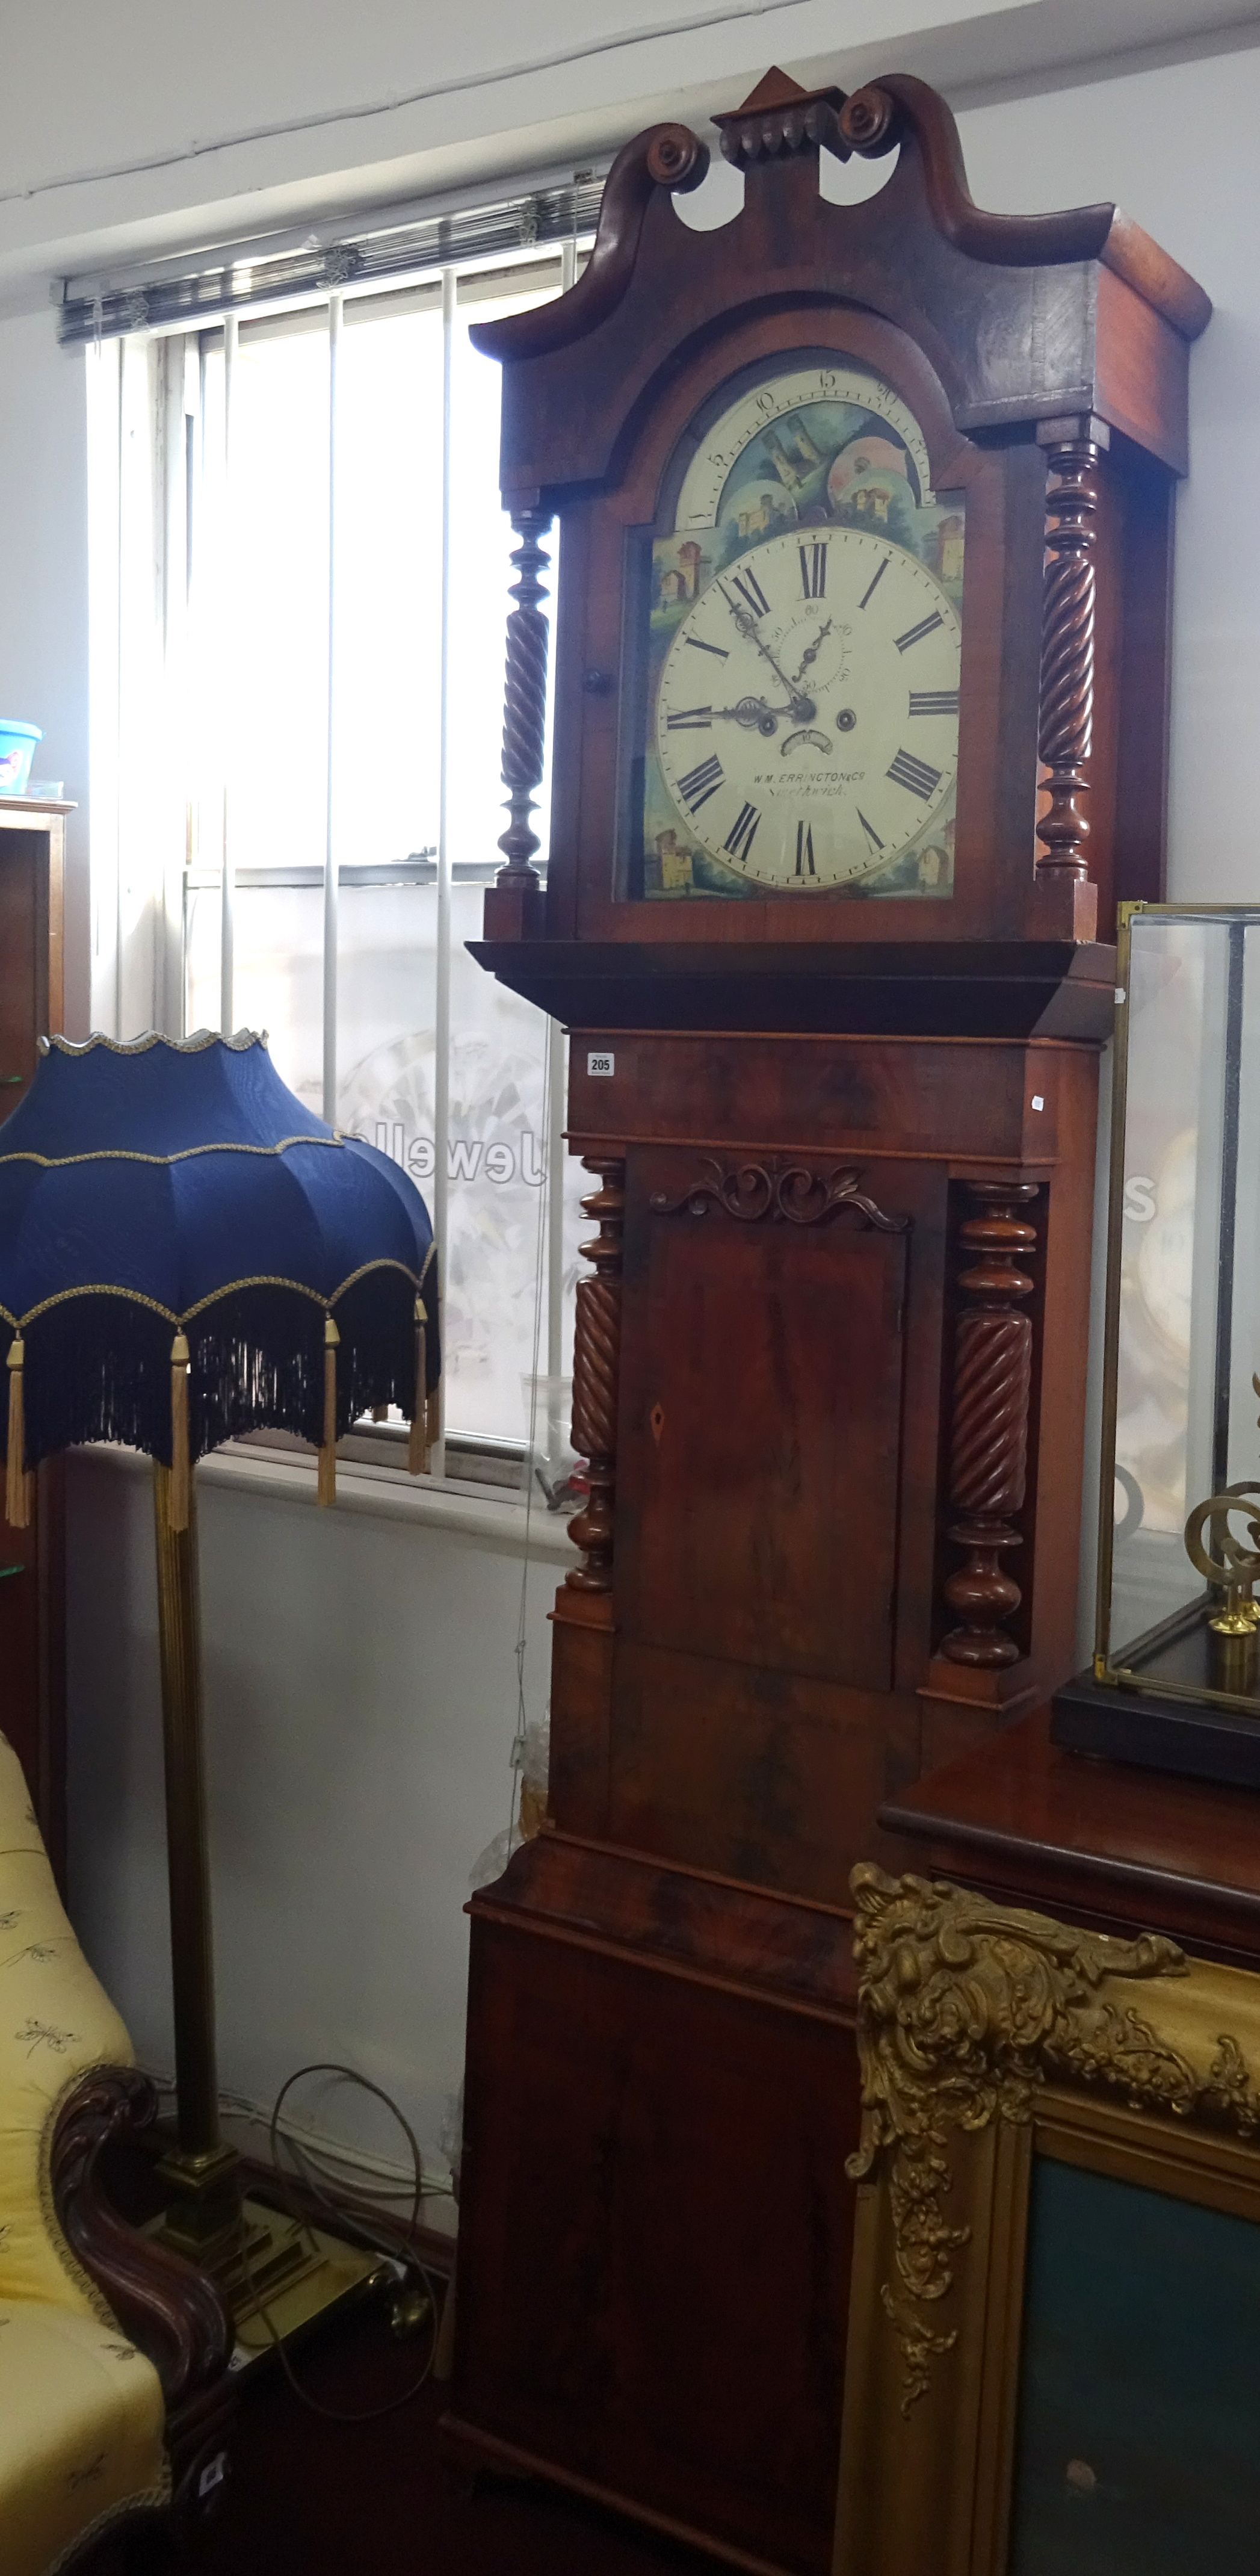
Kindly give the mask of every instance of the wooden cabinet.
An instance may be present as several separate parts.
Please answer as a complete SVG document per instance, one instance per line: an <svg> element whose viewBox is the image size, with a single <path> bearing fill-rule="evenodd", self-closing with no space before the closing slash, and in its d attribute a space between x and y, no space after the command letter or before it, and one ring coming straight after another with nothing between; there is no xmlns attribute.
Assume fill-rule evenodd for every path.
<svg viewBox="0 0 1260 2576"><path fill-rule="evenodd" d="M59 1878L64 1879L65 1835L64 1734L64 1469L59 1459L38 1472L36 1513L28 1530L0 1532L0 1726L22 1761L47 1848ZM0 797L0 1117L17 1105L35 1069L39 1036L63 1030L63 879L65 806Z"/></svg>

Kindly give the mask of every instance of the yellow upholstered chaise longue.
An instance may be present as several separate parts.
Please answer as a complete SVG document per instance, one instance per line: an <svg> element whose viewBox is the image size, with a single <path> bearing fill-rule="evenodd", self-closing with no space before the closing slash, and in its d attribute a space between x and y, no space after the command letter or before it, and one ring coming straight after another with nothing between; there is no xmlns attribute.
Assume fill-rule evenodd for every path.
<svg viewBox="0 0 1260 2576"><path fill-rule="evenodd" d="M126 2224L107 2201L96 2167L106 2141L153 2119L153 2086L134 2066L127 2032L85 1961L61 1904L19 1763L0 1735L0 2576L41 2576L131 2564L136 2545L165 2535L221 2483L224 2429L231 2406L229 2321L209 2279Z"/></svg>

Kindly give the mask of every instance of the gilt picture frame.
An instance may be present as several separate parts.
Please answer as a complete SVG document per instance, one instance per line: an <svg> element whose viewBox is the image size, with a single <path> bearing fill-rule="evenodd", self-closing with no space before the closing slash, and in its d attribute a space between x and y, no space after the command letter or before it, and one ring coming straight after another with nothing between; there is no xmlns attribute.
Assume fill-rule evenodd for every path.
<svg viewBox="0 0 1260 2576"><path fill-rule="evenodd" d="M1253 2568L1260 2481L1260 1977L1221 1964L1193 1961L1158 1934L1124 1942L992 1903L976 1892L860 1866L854 1874L864 2135L851 2167L858 2193L833 2576L1190 2576L1201 2566L1232 2576Z"/></svg>

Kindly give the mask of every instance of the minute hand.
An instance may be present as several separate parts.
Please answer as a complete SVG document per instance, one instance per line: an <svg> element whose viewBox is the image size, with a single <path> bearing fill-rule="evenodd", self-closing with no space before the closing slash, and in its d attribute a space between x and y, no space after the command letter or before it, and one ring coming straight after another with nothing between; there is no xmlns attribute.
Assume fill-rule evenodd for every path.
<svg viewBox="0 0 1260 2576"><path fill-rule="evenodd" d="M791 712L798 722L809 723L816 712L813 701L799 691L783 670L757 631L757 620L751 612L737 605L723 585L718 584L740 634L752 643L769 665L789 699Z"/></svg>

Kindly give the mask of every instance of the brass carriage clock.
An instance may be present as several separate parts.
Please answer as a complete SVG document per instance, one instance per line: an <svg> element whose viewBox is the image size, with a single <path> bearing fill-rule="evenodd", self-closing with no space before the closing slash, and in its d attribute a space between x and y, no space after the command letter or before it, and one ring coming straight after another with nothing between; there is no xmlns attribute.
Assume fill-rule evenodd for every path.
<svg viewBox="0 0 1260 2576"><path fill-rule="evenodd" d="M1044 1693L1072 1669L1098 1045L1111 1029L1115 900L1157 896L1163 867L1171 505L1186 458L1188 348L1210 311L1195 283L1110 205L1017 220L975 208L944 101L900 74L848 96L772 74L716 128L746 184L742 213L714 232L686 228L672 200L704 176L704 144L668 123L627 144L610 174L590 265L559 301L474 335L504 365L502 487L520 539L508 644L505 865L487 898L481 963L570 1026L569 1141L596 1180L576 1331L574 1436L592 1485L554 1622L551 1823L474 1902L456 2377L448 2433L474 2459L542 2472L769 2575L826 2569L833 2523L857 2094L847 1878L889 1793ZM546 535L562 519L550 853L545 889L532 863L546 677ZM858 206L820 195L819 153L887 157L886 185Z"/></svg>

